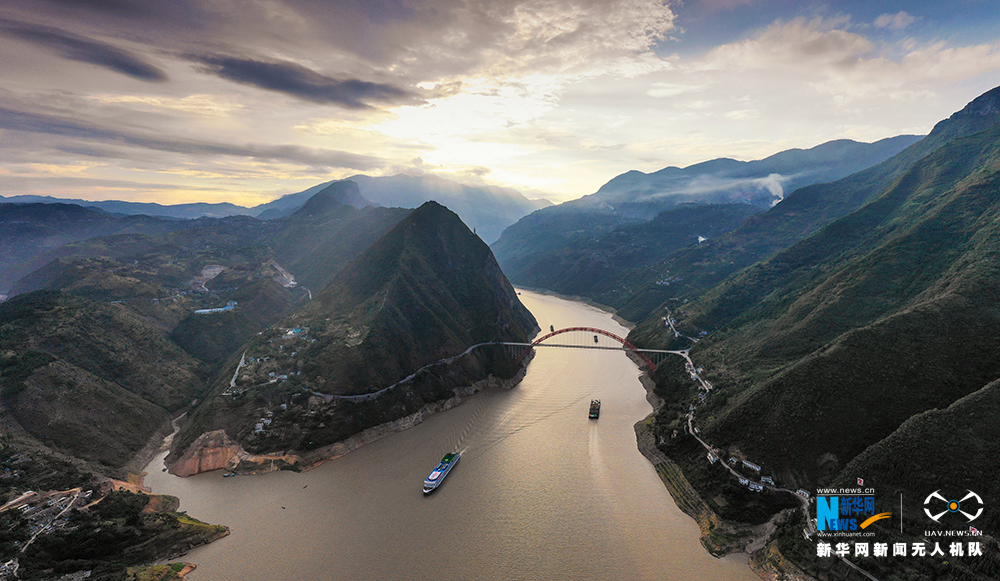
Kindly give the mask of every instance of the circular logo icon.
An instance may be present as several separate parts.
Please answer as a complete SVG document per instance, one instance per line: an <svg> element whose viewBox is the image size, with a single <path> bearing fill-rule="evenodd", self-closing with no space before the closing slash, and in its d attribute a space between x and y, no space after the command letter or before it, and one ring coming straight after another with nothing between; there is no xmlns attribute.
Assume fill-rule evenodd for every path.
<svg viewBox="0 0 1000 581"><path fill-rule="evenodd" d="M957 500L949 500L940 494L940 489L930 494L924 501L924 513L935 522L939 522L942 517L948 514L958 513L967 518L967 522L971 522L980 516L983 511L983 502L981 497L970 489L965 496ZM941 511L936 514L937 509Z"/></svg>

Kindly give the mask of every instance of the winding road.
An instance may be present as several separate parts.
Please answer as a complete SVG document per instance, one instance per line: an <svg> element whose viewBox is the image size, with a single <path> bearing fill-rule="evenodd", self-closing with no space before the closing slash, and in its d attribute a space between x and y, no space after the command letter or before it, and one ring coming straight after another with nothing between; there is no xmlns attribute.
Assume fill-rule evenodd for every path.
<svg viewBox="0 0 1000 581"><path fill-rule="evenodd" d="M816 530L815 525L809 515L810 499L799 495L796 491L762 482L753 482L761 487L773 491L791 493L800 503L807 527L803 532L804 537L808 539ZM747 478L738 472L718 455L715 448L701 438L695 430L694 421L694 412L698 404L693 404L687 415L688 432L709 452L718 456L724 467L737 479ZM841 561L864 576L873 581L880 581L875 577L844 557L838 556ZM682 336L695 342L697 340L679 333L673 325L673 320L668 310L667 317L664 317L664 322L674 333L677 338ZM707 392L713 387L707 382L696 371L691 374ZM690 369L697 370L689 355L690 348L679 352L687 361Z"/></svg>

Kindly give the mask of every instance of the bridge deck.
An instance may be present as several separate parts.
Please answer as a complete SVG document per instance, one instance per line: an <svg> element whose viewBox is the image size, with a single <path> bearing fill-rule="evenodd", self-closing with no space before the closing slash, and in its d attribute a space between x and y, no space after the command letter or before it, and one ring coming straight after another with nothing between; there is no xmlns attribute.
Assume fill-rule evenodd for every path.
<svg viewBox="0 0 1000 581"><path fill-rule="evenodd" d="M571 348L594 349L612 350L633 351L648 353L658 353L684 355L686 351L659 350L638 348L632 349L622 346L580 345L565 344L539 343L536 344L528 343L500 342L495 344L511 346L532 347L554 347Z"/></svg>

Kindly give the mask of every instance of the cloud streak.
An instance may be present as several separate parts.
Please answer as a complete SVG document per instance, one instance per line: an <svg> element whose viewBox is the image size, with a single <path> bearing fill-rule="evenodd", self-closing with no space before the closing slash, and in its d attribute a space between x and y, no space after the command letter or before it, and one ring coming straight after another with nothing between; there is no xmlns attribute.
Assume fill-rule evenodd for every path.
<svg viewBox="0 0 1000 581"><path fill-rule="evenodd" d="M916 21L916 18L904 11L894 14L882 14L874 21L874 25L878 28L888 28L894 30L902 30L908 27Z"/></svg>
<svg viewBox="0 0 1000 581"><path fill-rule="evenodd" d="M187 58L201 65L201 70L228 80L286 94L315 103L339 105L351 109L370 109L369 101L412 104L418 102L415 94L392 85L353 79L334 79L292 62L263 61L216 55L187 55Z"/></svg>
<svg viewBox="0 0 1000 581"><path fill-rule="evenodd" d="M113 45L81 37L50 27L8 20L0 18L0 34L34 44L67 59L96 65L142 81L159 82L167 80L167 75L160 69L132 53Z"/></svg>
<svg viewBox="0 0 1000 581"><path fill-rule="evenodd" d="M283 144L250 144L238 145L198 140L155 137L134 132L110 128L91 123L49 115L20 111L0 106L0 128L16 131L54 135L92 140L115 144L122 144L154 150L199 156L227 156L289 162L316 167L368 170L380 167L384 164L379 158L339 151Z"/></svg>

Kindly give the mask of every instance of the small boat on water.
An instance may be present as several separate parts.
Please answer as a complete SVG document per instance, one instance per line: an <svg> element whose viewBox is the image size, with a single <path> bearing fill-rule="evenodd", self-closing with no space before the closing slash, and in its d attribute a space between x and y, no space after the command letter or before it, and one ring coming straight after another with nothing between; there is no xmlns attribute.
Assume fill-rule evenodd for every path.
<svg viewBox="0 0 1000 581"><path fill-rule="evenodd" d="M599 399L593 399L590 405L589 418L594 419L599 418L601 403Z"/></svg>
<svg viewBox="0 0 1000 581"><path fill-rule="evenodd" d="M460 459L460 453L455 452L446 454L438 465L425 480L423 490L424 494L428 494L437 488Z"/></svg>

